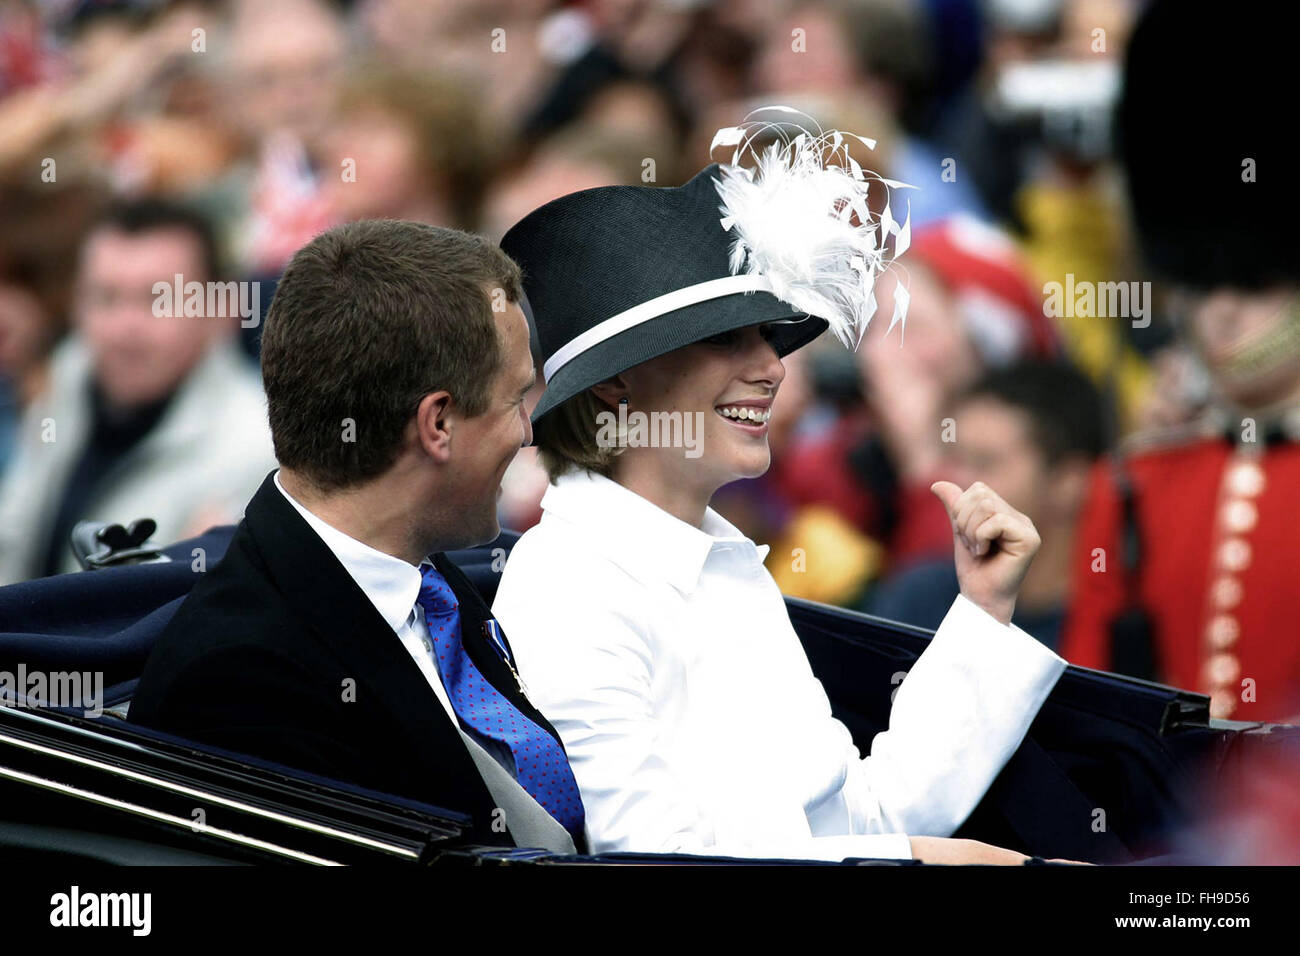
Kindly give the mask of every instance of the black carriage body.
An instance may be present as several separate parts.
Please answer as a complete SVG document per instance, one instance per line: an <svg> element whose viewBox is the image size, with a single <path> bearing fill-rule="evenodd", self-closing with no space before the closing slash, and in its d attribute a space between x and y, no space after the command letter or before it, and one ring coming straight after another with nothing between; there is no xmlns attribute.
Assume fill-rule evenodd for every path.
<svg viewBox="0 0 1300 956"><path fill-rule="evenodd" d="M121 718L154 638L204 568L220 559L234 529L220 528L165 549L170 562L75 573L0 588L0 671L96 671L104 674L104 714L91 718L69 709L0 706L0 853L8 859L100 861L114 863L336 863L614 865L623 863L730 862L725 859L642 854L561 857L534 850L477 846L467 838L469 818L452 810L368 790L143 728ZM1300 728L1210 720L1205 696L1072 665L1063 675L1021 745L958 834L1035 855L1114 863L1167 854L1207 788L1230 790L1257 750L1281 744L1300 753ZM789 598L790 616L834 709L864 754L888 722L891 692L931 639L928 631L831 607ZM508 532L490 545L450 555L491 602L503 560L518 536Z"/></svg>

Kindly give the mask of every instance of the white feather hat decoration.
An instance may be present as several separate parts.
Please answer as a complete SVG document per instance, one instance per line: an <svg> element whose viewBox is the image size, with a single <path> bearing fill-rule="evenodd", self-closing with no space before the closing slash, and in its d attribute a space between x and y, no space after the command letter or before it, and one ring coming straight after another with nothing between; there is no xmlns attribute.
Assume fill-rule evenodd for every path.
<svg viewBox="0 0 1300 956"><path fill-rule="evenodd" d="M750 121L756 113L772 111L807 116L789 107L773 106L751 112L743 125L719 129L710 148L734 146L731 164L720 163L721 179L714 181L720 197L721 226L734 235L729 260L732 273L762 274L770 284L774 295L800 311L825 319L843 344L855 350L876 310L874 287L878 278L910 245L910 208L901 226L889 209L889 190L916 188L864 169L849 153L849 140L855 140L874 150L875 140L836 130L811 132L800 123ZM895 310L888 329L905 321L909 300L907 289L900 283L895 290ZM868 205L868 189L874 181L886 190L881 214L875 216ZM774 133L778 139L758 151L754 141ZM756 159L753 170L738 164L747 152Z"/></svg>

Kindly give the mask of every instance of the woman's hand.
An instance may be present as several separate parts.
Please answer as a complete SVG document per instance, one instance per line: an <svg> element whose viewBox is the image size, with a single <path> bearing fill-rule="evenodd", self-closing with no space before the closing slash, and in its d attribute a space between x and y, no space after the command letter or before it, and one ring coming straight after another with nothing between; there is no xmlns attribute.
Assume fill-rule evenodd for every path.
<svg viewBox="0 0 1300 956"><path fill-rule="evenodd" d="M1041 540L1032 522L1024 515L1013 509L983 482L976 482L964 491L952 482L938 481L930 489L945 505L953 527L955 560L961 593L1003 624L1010 624L1018 591L1032 559L1041 545Z"/></svg>
<svg viewBox="0 0 1300 956"><path fill-rule="evenodd" d="M974 840L917 836L912 836L908 838L911 845L913 858L923 863L953 865L973 864L992 865L1022 865L1030 858L1023 854Z"/></svg>
<svg viewBox="0 0 1300 956"><path fill-rule="evenodd" d="M917 836L911 836L909 841L914 859L922 863L952 865L1022 865L1030 859L1023 854L974 840ZM1053 859L1046 862L1080 865L1092 865L1077 861Z"/></svg>

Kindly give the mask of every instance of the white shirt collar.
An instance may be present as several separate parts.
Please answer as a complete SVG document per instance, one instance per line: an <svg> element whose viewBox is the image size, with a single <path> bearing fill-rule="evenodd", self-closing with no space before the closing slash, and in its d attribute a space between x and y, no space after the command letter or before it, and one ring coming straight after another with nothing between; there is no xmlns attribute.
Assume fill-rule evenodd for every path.
<svg viewBox="0 0 1300 956"><path fill-rule="evenodd" d="M577 470L564 474L548 487L541 502L544 512L579 527L601 548L602 554L637 579L666 581L685 595L695 590L707 559L718 545L742 545L753 549L755 544L712 508L707 508L700 529L688 524L611 479L592 472ZM768 552L765 546L753 550L760 563Z"/></svg>
<svg viewBox="0 0 1300 956"><path fill-rule="evenodd" d="M404 560L377 550L336 529L305 508L283 488L277 471L274 477L274 484L336 557L393 630L397 631L408 619L416 602L422 582L421 571Z"/></svg>

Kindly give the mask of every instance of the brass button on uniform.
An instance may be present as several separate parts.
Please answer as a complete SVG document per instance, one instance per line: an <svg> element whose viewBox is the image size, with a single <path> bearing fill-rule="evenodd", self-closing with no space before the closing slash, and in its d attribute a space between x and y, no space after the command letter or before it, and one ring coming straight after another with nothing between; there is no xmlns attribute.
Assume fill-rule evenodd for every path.
<svg viewBox="0 0 1300 956"><path fill-rule="evenodd" d="M1257 497L1262 491L1265 484L1265 475L1262 469L1257 463L1250 461L1241 461L1232 465L1228 477L1228 489L1232 494L1243 497Z"/></svg>
<svg viewBox="0 0 1300 956"><path fill-rule="evenodd" d="M1226 610L1236 606L1241 600L1243 593L1243 588L1239 579L1229 576L1220 576L1214 583L1211 591L1213 603L1217 608Z"/></svg>
<svg viewBox="0 0 1300 956"><path fill-rule="evenodd" d="M1210 717L1223 719L1230 717L1236 706L1236 696L1228 690L1221 689L1212 693L1210 703Z"/></svg>
<svg viewBox="0 0 1300 956"><path fill-rule="evenodd" d="M1228 478L1228 487L1232 494L1243 497L1255 497L1262 492L1265 482L1264 472L1259 465L1253 462L1239 462L1231 466Z"/></svg>
<svg viewBox="0 0 1300 956"><path fill-rule="evenodd" d="M1205 668L1206 682L1209 686L1221 688L1225 685L1231 685L1235 683L1241 672L1239 660L1232 654L1221 652L1213 655L1207 662Z"/></svg>
<svg viewBox="0 0 1300 956"><path fill-rule="evenodd" d="M1238 639L1240 635L1240 626L1236 618L1227 614L1220 614L1212 618L1207 628L1207 641L1215 651L1222 651L1233 645Z"/></svg>
<svg viewBox="0 0 1300 956"><path fill-rule="evenodd" d="M1231 572L1242 572L1251 562L1251 549L1249 543L1240 538L1229 538L1220 545L1218 555L1219 564L1225 569Z"/></svg>
<svg viewBox="0 0 1300 956"><path fill-rule="evenodd" d="M1258 513L1254 504L1250 501L1242 499L1233 499L1225 504L1222 517L1224 526L1231 532L1237 534L1243 534L1252 530L1256 525L1258 518Z"/></svg>

